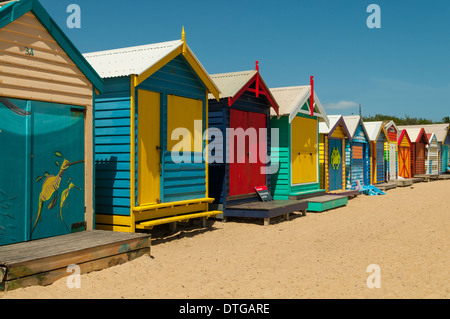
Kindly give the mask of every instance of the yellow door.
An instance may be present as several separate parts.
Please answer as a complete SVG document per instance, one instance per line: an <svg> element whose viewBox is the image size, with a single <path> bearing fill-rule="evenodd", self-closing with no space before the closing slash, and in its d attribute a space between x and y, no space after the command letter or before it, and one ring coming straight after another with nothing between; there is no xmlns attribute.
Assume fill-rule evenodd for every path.
<svg viewBox="0 0 450 319"><path fill-rule="evenodd" d="M142 90L138 90L138 167L138 205L150 204L160 202L160 165L161 161L160 146L160 94L158 93Z"/></svg>
<svg viewBox="0 0 450 319"><path fill-rule="evenodd" d="M310 183L317 182L317 172L318 160L317 156L318 144L317 120L299 117L295 117L291 124L291 143L292 147L291 152L291 158L292 164L291 168L292 176L292 184Z"/></svg>

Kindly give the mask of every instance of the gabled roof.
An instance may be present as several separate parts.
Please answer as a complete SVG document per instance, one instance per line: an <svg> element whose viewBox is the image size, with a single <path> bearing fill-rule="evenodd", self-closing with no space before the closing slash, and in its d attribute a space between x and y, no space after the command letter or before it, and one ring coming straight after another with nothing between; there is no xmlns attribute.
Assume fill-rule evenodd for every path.
<svg viewBox="0 0 450 319"><path fill-rule="evenodd" d="M408 133L405 129L401 130L400 137L399 135L398 142L399 147L403 139L404 138L406 137L408 141L408 142L411 146L411 140Z"/></svg>
<svg viewBox="0 0 450 319"><path fill-rule="evenodd" d="M439 143L438 141L435 133L428 133L426 134L428 142L428 147L434 140L435 142L439 147Z"/></svg>
<svg viewBox="0 0 450 319"><path fill-rule="evenodd" d="M108 78L135 75L137 75L137 86L157 71L166 64L179 55L182 54L193 70L201 80L210 93L217 99L219 98L219 90L209 75L190 49L183 40L177 40L151 44L87 53L83 55L92 65L103 78Z"/></svg>
<svg viewBox="0 0 450 319"><path fill-rule="evenodd" d="M351 115L349 116L343 116L345 122L347 126L348 130L350 134L350 138L353 139L356 132L357 127L361 124L363 130L368 139L369 137L361 116L357 115Z"/></svg>
<svg viewBox="0 0 450 319"><path fill-rule="evenodd" d="M228 98L228 103L230 107L245 91L255 92L256 95L265 95L271 107L271 112L278 114L280 108L279 104L272 94L259 73L258 63L256 63L256 70L214 74L211 77L221 92L219 96L219 99ZM254 82L255 84L255 88L250 88ZM213 98L210 94L209 99Z"/></svg>
<svg viewBox="0 0 450 319"><path fill-rule="evenodd" d="M86 60L74 45L59 27L40 3L36 0L22 0L8 3L0 7L0 29L21 17L28 12L32 12L47 31L86 77L98 91L103 92L103 80Z"/></svg>
<svg viewBox="0 0 450 319"><path fill-rule="evenodd" d="M372 122L364 122L364 125L368 134L370 141L377 141L379 137L380 133L384 135L384 139L386 140L388 139L386 131L382 121L376 121Z"/></svg>
<svg viewBox="0 0 450 319"><path fill-rule="evenodd" d="M307 85L308 86L297 86L289 87L271 88L270 90L280 106L279 116L288 115L290 124L298 113L302 113L307 115L311 115L311 111L302 109L302 107L306 104L309 110L310 108L309 103L309 99L311 95L311 86ZM330 122L322 105L315 91L314 92L314 116L318 117L320 121L324 121L329 127Z"/></svg>
<svg viewBox="0 0 450 319"><path fill-rule="evenodd" d="M327 134L332 135L334 131L339 125L343 125L344 132L349 139L350 135L350 134L344 120L342 115L328 115L329 122L329 126L324 122L320 122L319 125L319 133L322 134Z"/></svg>
<svg viewBox="0 0 450 319"><path fill-rule="evenodd" d="M393 120L389 121L383 121L384 127L387 132L390 127L394 127L396 130L398 134L399 130L397 126Z"/></svg>
<svg viewBox="0 0 450 319"><path fill-rule="evenodd" d="M426 132L433 133L435 133L437 138L438 142L444 142L450 129L450 125L447 123L445 124L434 124L416 125L412 125L404 126L402 127L415 128L424 128Z"/></svg>
<svg viewBox="0 0 450 319"><path fill-rule="evenodd" d="M423 141L423 142L428 143L427 136L426 138L426 133L423 127L419 126L414 127L408 126L399 126L399 129L407 131L411 142L415 143L420 142L421 138Z"/></svg>

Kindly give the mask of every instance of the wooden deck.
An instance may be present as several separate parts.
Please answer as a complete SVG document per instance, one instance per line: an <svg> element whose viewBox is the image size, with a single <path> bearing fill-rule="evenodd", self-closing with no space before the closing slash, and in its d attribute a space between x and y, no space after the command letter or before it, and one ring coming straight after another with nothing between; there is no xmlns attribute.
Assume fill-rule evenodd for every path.
<svg viewBox="0 0 450 319"><path fill-rule="evenodd" d="M306 210L308 207L308 200L275 200L267 202L257 201L227 206L223 213L223 217L245 217L264 218L264 225L269 225L271 218L284 215L286 219L289 219L289 213L302 212L303 215L306 215Z"/></svg>
<svg viewBox="0 0 450 319"><path fill-rule="evenodd" d="M397 182L390 181L388 182L375 185L378 188L383 191L384 191L397 188L398 185Z"/></svg>
<svg viewBox="0 0 450 319"><path fill-rule="evenodd" d="M427 182L434 181L438 180L439 176L438 174L422 174L414 176L417 178L422 178L423 180L423 181Z"/></svg>
<svg viewBox="0 0 450 319"><path fill-rule="evenodd" d="M450 179L450 174L447 174L443 173L445 174L440 174L438 177L439 180L445 180Z"/></svg>
<svg viewBox="0 0 450 319"><path fill-rule="evenodd" d="M413 179L409 178L405 179L402 179L392 180L393 183L394 181L397 185L397 187L404 187L411 186L413 183Z"/></svg>
<svg viewBox="0 0 450 319"><path fill-rule="evenodd" d="M348 201L348 196L332 195L323 195L325 196L315 197L310 199L309 202L307 211L317 212L321 212L332 209L347 205Z"/></svg>
<svg viewBox="0 0 450 319"><path fill-rule="evenodd" d="M48 285L64 277L73 274L67 271L68 265L79 265L81 273L85 273L103 269L130 261L146 254L150 254L151 238L149 234L111 232L110 231L93 230L27 242L19 243L0 247L0 291L11 290L33 285Z"/></svg>
<svg viewBox="0 0 450 319"><path fill-rule="evenodd" d="M352 197L352 198L359 195L359 191L358 190L354 190L350 189L348 190L341 190L331 191L326 194L329 195L346 196Z"/></svg>

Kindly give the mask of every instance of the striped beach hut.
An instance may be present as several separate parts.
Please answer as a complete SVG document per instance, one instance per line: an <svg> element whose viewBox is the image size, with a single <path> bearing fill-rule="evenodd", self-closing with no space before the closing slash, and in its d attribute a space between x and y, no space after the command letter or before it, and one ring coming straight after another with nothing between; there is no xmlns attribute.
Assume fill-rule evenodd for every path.
<svg viewBox="0 0 450 319"><path fill-rule="evenodd" d="M411 152L413 145L409 137L407 130L403 129L400 134L398 140L398 177L408 178L412 178L411 165L412 161L411 156Z"/></svg>
<svg viewBox="0 0 450 319"><path fill-rule="evenodd" d="M350 135L342 115L329 115L329 126L325 123L319 123L319 143L320 183L320 187L324 189L328 192L333 191L346 190L345 171L346 164L345 157L345 150L346 140L349 140Z"/></svg>
<svg viewBox="0 0 450 319"><path fill-rule="evenodd" d="M208 184L208 166L203 157L203 150L207 147L202 134L207 129L208 93L219 99L219 91L214 82L186 43L184 29L181 40L89 53L83 55L104 79L105 85L103 94L96 96L95 105L95 124L96 228L125 232L149 229L157 225L198 218L208 218L221 212L209 211L209 205L214 199L209 197Z"/></svg>
<svg viewBox="0 0 450 319"><path fill-rule="evenodd" d="M346 185L347 189L354 189L357 185L357 180L362 185L370 185L370 142L369 137L363 123L361 116L355 116L343 116L344 120L350 135L350 137L346 142L346 149L345 153L346 163L346 169L345 173L346 179Z"/></svg>
<svg viewBox="0 0 450 319"><path fill-rule="evenodd" d="M0 245L10 244L93 229L94 209L92 197L93 189L93 94L103 91L103 81L37 0L22 0L0 4L0 191Z"/></svg>
<svg viewBox="0 0 450 319"><path fill-rule="evenodd" d="M382 121L378 121L376 122L364 122L364 125L369 136L371 147L371 162L371 183L375 185L387 181L387 175L388 171L387 168L386 147L388 140L388 136L385 129Z"/></svg>
<svg viewBox="0 0 450 319"><path fill-rule="evenodd" d="M413 128L409 126L399 126L399 129L403 129L407 131L409 137L412 144L411 149L411 177L418 175L425 174L426 149L426 145L428 144L428 140L425 131L423 127L417 127Z"/></svg>
<svg viewBox="0 0 450 319"><path fill-rule="evenodd" d="M388 174L387 173L388 180L394 180L398 178L398 148L397 144L399 132L398 128L394 122L395 121L384 121L384 126L388 137L388 141L386 149L387 166Z"/></svg>
<svg viewBox="0 0 450 319"><path fill-rule="evenodd" d="M436 133L428 133L427 135L428 143L426 151L427 157L426 155L426 160L425 164L426 174L439 174L439 160L440 156L439 151L440 150L439 143L436 137Z"/></svg>
<svg viewBox="0 0 450 319"><path fill-rule="evenodd" d="M291 87L271 88L271 91L280 106L279 117L273 110L271 113L271 123L272 127L279 130L279 144L278 148L272 147L272 155L278 154L279 168L278 172L272 175L272 190L274 198L279 199L284 199L295 198L299 196L310 195L321 191L319 179L319 135L318 131L320 123L328 127L329 121L327 116L316 94L314 98L315 102L313 116L311 116L310 106L311 90L311 86L297 86Z"/></svg>

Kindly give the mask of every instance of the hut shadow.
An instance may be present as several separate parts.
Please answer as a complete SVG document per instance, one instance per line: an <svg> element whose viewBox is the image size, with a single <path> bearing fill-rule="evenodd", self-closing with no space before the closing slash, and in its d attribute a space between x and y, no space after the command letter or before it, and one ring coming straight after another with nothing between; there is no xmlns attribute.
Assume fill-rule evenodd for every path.
<svg viewBox="0 0 450 319"><path fill-rule="evenodd" d="M240 223L251 224L260 225L262 226L267 227L269 226L264 226L264 219L263 218L253 217L227 217L227 222ZM280 224L285 223L290 223L290 222L299 218L304 218L307 216L303 216L301 212L293 212L289 214L289 220L286 220L284 216L282 215L275 217L270 218L270 223L269 227L271 226Z"/></svg>
<svg viewBox="0 0 450 319"><path fill-rule="evenodd" d="M152 246L162 244L187 238L191 238L198 235L209 232L219 230L214 225L218 220L208 219L207 223L205 228L202 227L201 220L192 220L188 222L178 222L176 231L172 231L170 224L165 224L156 226L151 230L144 232L151 234L152 242L151 241Z"/></svg>
<svg viewBox="0 0 450 319"><path fill-rule="evenodd" d="M111 156L109 160L95 160L95 208L96 214L109 214L113 210L114 186L116 179L118 162L118 158L115 156Z"/></svg>

